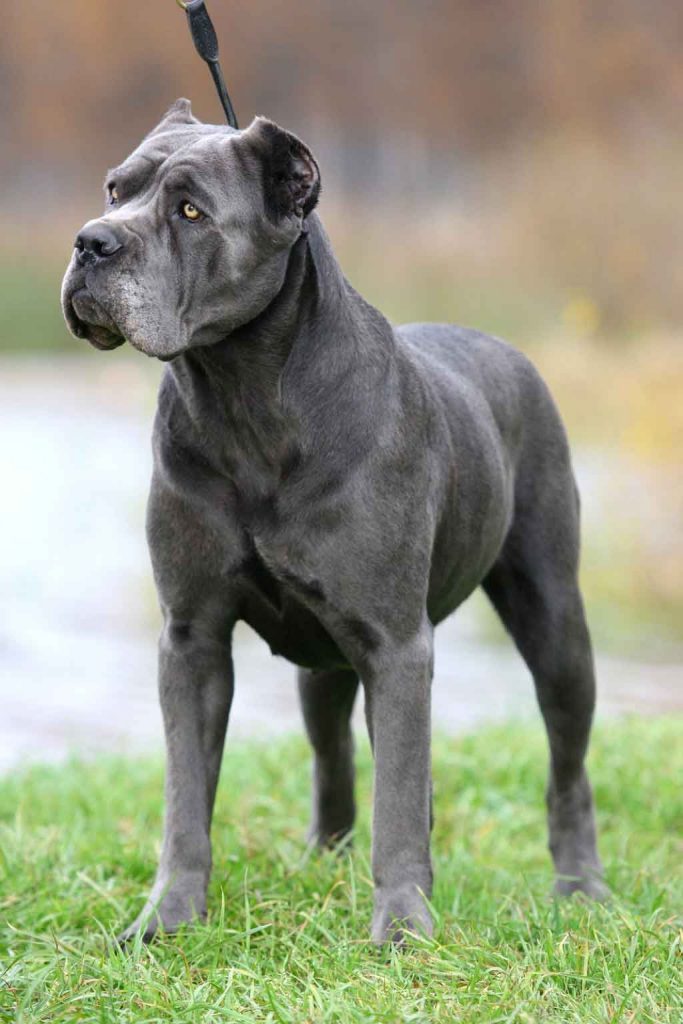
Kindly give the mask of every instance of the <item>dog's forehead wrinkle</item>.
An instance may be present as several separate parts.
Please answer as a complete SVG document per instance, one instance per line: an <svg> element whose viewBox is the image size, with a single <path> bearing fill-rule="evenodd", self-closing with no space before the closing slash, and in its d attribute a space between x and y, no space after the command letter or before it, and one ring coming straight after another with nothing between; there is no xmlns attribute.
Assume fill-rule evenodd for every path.
<svg viewBox="0 0 683 1024"><path fill-rule="evenodd" d="M184 187L210 195L213 200L223 203L227 200L236 201L240 206L245 205L242 194L250 185L249 179L253 177L236 156L236 152L232 147L222 144L216 145L216 140L201 140L205 145L198 143L184 148L170 157L158 167L155 179L156 186L164 186L171 189ZM251 220L245 207L243 219L245 223ZM241 187L235 187L238 179Z"/></svg>
<svg viewBox="0 0 683 1024"><path fill-rule="evenodd" d="M170 158L189 146L194 139L185 137L187 133L171 132L164 132L150 136L143 140L141 144L133 150L114 173L124 173L140 161L144 161L152 168L157 168Z"/></svg>
<svg viewBox="0 0 683 1024"><path fill-rule="evenodd" d="M134 152L126 161L109 171L105 179L105 188L114 185L120 190L124 188L138 190L144 187L154 174L156 163L144 154Z"/></svg>
<svg viewBox="0 0 683 1024"><path fill-rule="evenodd" d="M155 144L149 146L145 144L133 153L114 173L135 176L143 170L135 165L140 158L148 164L147 173L152 172L159 179L181 168L191 171L200 171L203 177L207 171L220 172L225 158L225 149L215 145L219 140L213 137L192 138L176 140L176 145L160 147Z"/></svg>
<svg viewBox="0 0 683 1024"><path fill-rule="evenodd" d="M199 123L195 124L173 125L155 132L143 140L137 150L143 151L148 148L161 148L168 152L176 152L181 148L211 139L224 139L237 133L228 126L217 126Z"/></svg>

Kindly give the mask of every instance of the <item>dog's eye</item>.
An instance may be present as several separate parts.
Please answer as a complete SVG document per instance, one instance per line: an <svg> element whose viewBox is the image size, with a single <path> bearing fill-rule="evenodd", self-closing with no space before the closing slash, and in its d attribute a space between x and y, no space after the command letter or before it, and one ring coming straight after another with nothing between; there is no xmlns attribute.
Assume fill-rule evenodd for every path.
<svg viewBox="0 0 683 1024"><path fill-rule="evenodd" d="M107 194L109 203L114 204L119 201L119 195L118 188L113 184L108 186L107 190Z"/></svg>
<svg viewBox="0 0 683 1024"><path fill-rule="evenodd" d="M202 212L189 201L185 201L181 204L179 212L181 216L188 221L195 222L201 219L203 216Z"/></svg>

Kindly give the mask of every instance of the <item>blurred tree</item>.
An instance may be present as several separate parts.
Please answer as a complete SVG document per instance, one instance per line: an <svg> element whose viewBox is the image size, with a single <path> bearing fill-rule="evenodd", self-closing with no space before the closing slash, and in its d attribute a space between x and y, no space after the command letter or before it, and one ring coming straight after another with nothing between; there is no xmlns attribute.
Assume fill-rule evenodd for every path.
<svg viewBox="0 0 683 1024"><path fill-rule="evenodd" d="M244 122L258 110L302 128L314 118L331 133L380 149L382 137L396 132L424 138L430 147L478 155L548 130L577 130L613 140L637 131L673 130L683 101L680 9L668 0L514 0L425 0L421 4L408 0L316 0L288 4L271 0L215 2L209 5L220 35L228 80ZM54 161L66 169L92 162L100 169L103 148L117 154L147 129L179 93L194 97L202 117L219 117L206 71L192 51L183 18L172 0L97 0L72 0L67 4L26 0L6 5L0 47L2 171L6 174L34 160Z"/></svg>
<svg viewBox="0 0 683 1024"><path fill-rule="evenodd" d="M679 5L667 0L382 0L250 0L208 0L221 42L225 75L242 125L261 112L303 135L321 157L328 195L351 196L356 206L389 200L447 206L451 214L487 208L480 230L499 224L498 249L507 217L515 256L523 250L562 287L588 294L604 323L618 324L658 315L668 320L683 316L682 253L675 209L680 161L680 112L683 107L682 19ZM172 0L22 0L5 4L0 49L0 223L17 223L17 208L30 217L40 208L53 216L79 194L95 192L107 166L120 161L179 95L191 96L196 114L206 120L223 119L206 69L193 51L183 15Z"/></svg>

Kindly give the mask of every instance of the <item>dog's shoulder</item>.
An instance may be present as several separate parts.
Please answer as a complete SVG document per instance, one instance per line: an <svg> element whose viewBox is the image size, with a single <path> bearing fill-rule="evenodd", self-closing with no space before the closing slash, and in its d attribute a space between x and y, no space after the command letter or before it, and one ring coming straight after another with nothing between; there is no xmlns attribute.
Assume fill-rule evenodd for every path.
<svg viewBox="0 0 683 1024"><path fill-rule="evenodd" d="M439 323L416 323L399 326L395 332L399 348L420 372L429 378L436 393L448 404L465 404L470 415L483 405L488 407L504 437L518 433L522 422L537 424L539 432L548 431L554 434L558 432L559 416L548 387L528 356L503 340L471 328Z"/></svg>

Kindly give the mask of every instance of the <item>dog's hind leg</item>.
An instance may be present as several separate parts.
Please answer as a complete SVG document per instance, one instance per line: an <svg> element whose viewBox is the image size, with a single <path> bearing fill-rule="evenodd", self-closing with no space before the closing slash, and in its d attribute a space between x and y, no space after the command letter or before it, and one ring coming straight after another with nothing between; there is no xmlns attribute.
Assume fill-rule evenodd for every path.
<svg viewBox="0 0 683 1024"><path fill-rule="evenodd" d="M358 677L351 670L313 671L301 669L298 675L298 685L305 726L314 751L313 786L313 809L310 836L321 846L333 846L352 829L355 816L354 785L354 746L350 720L358 687Z"/></svg>
<svg viewBox="0 0 683 1024"><path fill-rule="evenodd" d="M592 794L584 763L588 745L595 700L593 654L577 579L579 541L577 496L569 467L544 485L527 490L530 501L517 500L515 520L499 559L483 582L484 589L523 656L533 676L539 705L546 725L550 750L550 776L547 792L549 843L557 874L555 891L560 895L580 891L597 899L606 895L597 848Z"/></svg>

